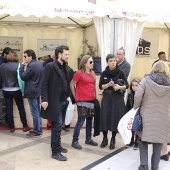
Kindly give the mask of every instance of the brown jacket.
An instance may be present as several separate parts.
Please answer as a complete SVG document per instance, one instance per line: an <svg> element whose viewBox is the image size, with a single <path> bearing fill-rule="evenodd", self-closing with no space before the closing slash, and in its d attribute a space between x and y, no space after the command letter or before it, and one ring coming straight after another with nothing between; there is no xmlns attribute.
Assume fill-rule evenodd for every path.
<svg viewBox="0 0 170 170"><path fill-rule="evenodd" d="M141 140L143 141L159 143L169 143L170 141L170 78L164 75L158 74L150 74L145 76L145 77L141 82L135 94L134 105L135 109L139 107L141 108L141 113L143 124L143 130L141 134Z"/></svg>

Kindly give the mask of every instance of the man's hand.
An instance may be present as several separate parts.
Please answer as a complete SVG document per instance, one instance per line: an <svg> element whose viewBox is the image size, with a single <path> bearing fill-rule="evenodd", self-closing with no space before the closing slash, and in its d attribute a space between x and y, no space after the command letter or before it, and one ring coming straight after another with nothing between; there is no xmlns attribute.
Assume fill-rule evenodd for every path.
<svg viewBox="0 0 170 170"><path fill-rule="evenodd" d="M42 106L45 111L48 106L48 102L42 102L41 105Z"/></svg>

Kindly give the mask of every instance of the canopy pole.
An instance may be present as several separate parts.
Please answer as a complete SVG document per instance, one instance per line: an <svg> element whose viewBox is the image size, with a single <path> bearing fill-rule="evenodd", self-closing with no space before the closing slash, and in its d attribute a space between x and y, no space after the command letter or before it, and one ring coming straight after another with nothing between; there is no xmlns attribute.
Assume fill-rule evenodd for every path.
<svg viewBox="0 0 170 170"><path fill-rule="evenodd" d="M11 15L7 15L5 16L0 18L0 20L1 20Z"/></svg>
<svg viewBox="0 0 170 170"><path fill-rule="evenodd" d="M111 35L110 50L111 54L112 54L116 55L118 47L118 25L119 19L113 18L115 19L111 19Z"/></svg>
<svg viewBox="0 0 170 170"><path fill-rule="evenodd" d="M85 45L86 39L86 28L84 28L83 31L83 54L86 54L86 43Z"/></svg>
<svg viewBox="0 0 170 170"><path fill-rule="evenodd" d="M82 28L83 28L83 29L87 27L83 26L71 18L69 16L68 19L69 19L78 25Z"/></svg>

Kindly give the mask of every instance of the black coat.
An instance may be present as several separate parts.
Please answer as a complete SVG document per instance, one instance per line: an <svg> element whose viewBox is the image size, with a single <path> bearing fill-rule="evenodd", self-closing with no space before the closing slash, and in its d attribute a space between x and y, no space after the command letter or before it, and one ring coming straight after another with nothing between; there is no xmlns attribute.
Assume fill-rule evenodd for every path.
<svg viewBox="0 0 170 170"><path fill-rule="evenodd" d="M117 126L120 120L125 113L125 112L124 93L120 92L119 90L115 91L114 92L113 87L109 87L103 91L103 97L101 103L100 122L100 131L107 131L109 130L113 132L117 131ZM123 71L119 70L117 66L113 71L109 70L108 65L105 70L105 71L102 72L99 83L99 88L102 89L102 85L105 84L110 83L108 82L112 80L116 83L118 79L122 79L125 81L125 85L127 89L128 87L128 83L125 74L124 75Z"/></svg>
<svg viewBox="0 0 170 170"><path fill-rule="evenodd" d="M136 93L130 92L128 93L128 97L126 105L126 112L130 111L133 107L134 103L134 94Z"/></svg>
<svg viewBox="0 0 170 170"><path fill-rule="evenodd" d="M63 78L61 74L61 72L58 66L56 61L54 62L48 63L45 67L43 73L42 83L41 94L41 98L42 102L48 102L48 106L46 110L44 110L41 106L41 116L42 118L50 120L55 121L58 119L57 110L60 97L62 91L63 83ZM68 66L66 66L66 76L69 78Z"/></svg>

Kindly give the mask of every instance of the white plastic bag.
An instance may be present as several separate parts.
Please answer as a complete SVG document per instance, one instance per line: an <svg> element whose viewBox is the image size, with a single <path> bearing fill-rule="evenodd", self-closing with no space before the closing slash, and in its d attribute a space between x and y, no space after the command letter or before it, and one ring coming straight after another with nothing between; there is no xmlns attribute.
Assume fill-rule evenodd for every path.
<svg viewBox="0 0 170 170"><path fill-rule="evenodd" d="M74 106L71 101L72 100L69 100L69 104L67 108L65 119L65 125L69 125L71 122L73 117L74 111Z"/></svg>
<svg viewBox="0 0 170 170"><path fill-rule="evenodd" d="M131 140L132 134L132 132L131 131L134 118L134 117L136 113L137 109L133 109L133 108L123 116L119 122L118 126L118 130L121 136L124 143L125 144L129 144Z"/></svg>

